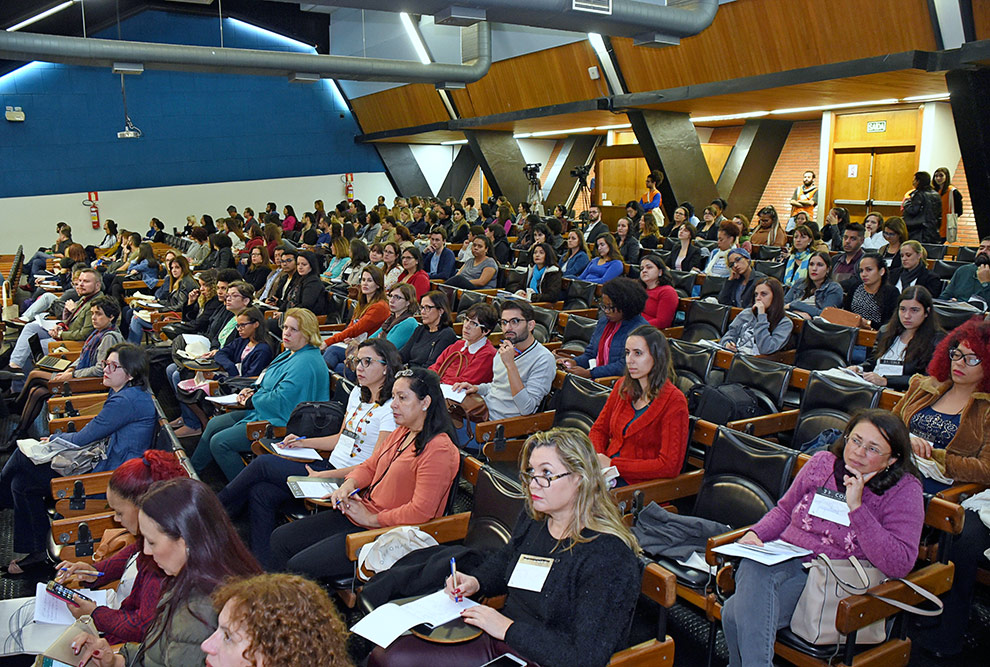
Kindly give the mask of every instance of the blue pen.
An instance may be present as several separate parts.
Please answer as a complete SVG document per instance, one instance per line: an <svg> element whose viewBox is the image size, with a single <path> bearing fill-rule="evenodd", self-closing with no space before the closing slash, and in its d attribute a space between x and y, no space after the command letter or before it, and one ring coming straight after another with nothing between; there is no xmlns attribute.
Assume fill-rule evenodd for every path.
<svg viewBox="0 0 990 667"><path fill-rule="evenodd" d="M105 575L105 572L93 571L76 572L78 574L85 575L96 576L100 577ZM62 567L64 568L60 568L60 571L67 572L69 568Z"/></svg>
<svg viewBox="0 0 990 667"><path fill-rule="evenodd" d="M352 497L361 491L361 488L357 488L348 494L348 498ZM339 506L341 504L339 500L335 503L335 506Z"/></svg>
<svg viewBox="0 0 990 667"><path fill-rule="evenodd" d="M454 592L459 594L459 587L457 577L455 557L451 557L450 562L452 581L454 588ZM454 600L456 602L462 602L462 595L456 594Z"/></svg>
<svg viewBox="0 0 990 667"><path fill-rule="evenodd" d="M306 439L306 436L300 436L295 440L287 445L284 440L278 444L281 446L284 447L292 447L295 442L298 442Z"/></svg>

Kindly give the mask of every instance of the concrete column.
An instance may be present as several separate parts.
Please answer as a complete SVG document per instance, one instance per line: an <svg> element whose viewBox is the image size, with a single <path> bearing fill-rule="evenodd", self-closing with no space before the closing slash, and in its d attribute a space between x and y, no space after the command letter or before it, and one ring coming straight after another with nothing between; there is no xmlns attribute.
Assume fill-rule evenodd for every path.
<svg viewBox="0 0 990 667"><path fill-rule="evenodd" d="M731 211L742 212L752 218L763 192L776 164L793 123L789 121L779 120L748 120L745 125L731 152L718 180L717 189L726 196Z"/></svg>
<svg viewBox="0 0 990 667"><path fill-rule="evenodd" d="M526 163L521 151L511 132L483 130L464 130L465 135L468 140L468 146L478 163L495 196L504 195L513 203L526 201L529 189L529 182L522 169Z"/></svg>
<svg viewBox="0 0 990 667"><path fill-rule="evenodd" d="M375 142L374 145L385 166L386 173L397 195L407 197L415 195L434 195L408 143Z"/></svg>
<svg viewBox="0 0 990 667"><path fill-rule="evenodd" d="M976 221L979 238L990 235L990 109L985 102L990 96L990 69L974 70L953 70L945 74L959 146L966 174L970 198Z"/></svg>

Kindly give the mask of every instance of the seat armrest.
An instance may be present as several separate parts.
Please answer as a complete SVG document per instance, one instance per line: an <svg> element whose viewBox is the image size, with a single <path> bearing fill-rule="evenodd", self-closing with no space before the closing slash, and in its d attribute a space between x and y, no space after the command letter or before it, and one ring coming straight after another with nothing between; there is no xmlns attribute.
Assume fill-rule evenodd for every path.
<svg viewBox="0 0 990 667"><path fill-rule="evenodd" d="M259 440L266 436L267 429L270 425L270 421L265 420L246 422L246 432L248 440L252 442ZM274 437L284 437L286 434L286 427L273 427Z"/></svg>
<svg viewBox="0 0 990 667"><path fill-rule="evenodd" d="M541 413L478 423L475 428L475 438L480 443L488 442L494 439L497 427L503 425L506 438L524 436L540 431L549 430L552 426L556 411L549 411Z"/></svg>
<svg viewBox="0 0 990 667"><path fill-rule="evenodd" d="M722 546L735 542L752 529L751 526L746 526L712 537L708 538L706 546L706 562L710 565L721 565L722 563L720 555L713 552L713 549Z"/></svg>
<svg viewBox="0 0 990 667"><path fill-rule="evenodd" d="M613 489L611 493L614 502L619 505L631 502L637 493L642 493L643 507L652 502L663 503L697 494L701 487L704 471L699 469L684 473L672 478L643 482Z"/></svg>
<svg viewBox="0 0 990 667"><path fill-rule="evenodd" d="M89 496L106 493L108 483L113 471L106 471L72 476L56 477L52 479L50 485L52 496L57 500L71 497L76 481L82 481L85 495Z"/></svg>
<svg viewBox="0 0 990 667"><path fill-rule="evenodd" d="M50 384L54 396L62 395L67 386L73 395L84 393L105 393L108 391L103 382L102 376L74 378L66 381Z"/></svg>
<svg viewBox="0 0 990 667"><path fill-rule="evenodd" d="M957 484L937 493L937 497L952 502L957 503L962 502L965 498L981 492L989 488L985 485L970 483L964 484Z"/></svg>
<svg viewBox="0 0 990 667"><path fill-rule="evenodd" d="M49 423L49 429L52 434L56 434L56 432L60 432L64 433L68 431L70 424L74 426L77 433L82 428L96 417L93 415L86 415L88 416L66 417L51 420Z"/></svg>
<svg viewBox="0 0 990 667"><path fill-rule="evenodd" d="M88 525L94 540L99 540L105 530L121 526L114 520L115 512L110 511L100 514L56 520L52 522L51 531L55 544L62 545L77 542L79 525L84 523Z"/></svg>
<svg viewBox="0 0 990 667"><path fill-rule="evenodd" d="M518 461L524 445L525 440L516 439L507 441L504 450L496 451L493 442L487 442L482 447L482 452L489 461L507 461L514 462Z"/></svg>
<svg viewBox="0 0 990 667"><path fill-rule="evenodd" d="M466 534L471 512L464 512L435 519L419 525L419 529L432 536L440 543L452 542L463 539ZM372 542L396 526L391 526L349 534L346 538L346 551L349 560L356 561L359 549L364 545Z"/></svg>
<svg viewBox="0 0 990 667"><path fill-rule="evenodd" d="M641 589L642 593L662 606L668 608L672 607L676 600L676 576L656 563L649 563L644 571Z"/></svg>
<svg viewBox="0 0 990 667"><path fill-rule="evenodd" d="M792 349L778 352L768 355L762 355L761 358L789 365L795 365L796 351Z"/></svg>
<svg viewBox="0 0 990 667"><path fill-rule="evenodd" d="M787 431L793 431L798 423L799 409L795 409L750 419L733 421L727 424L727 428L761 437Z"/></svg>
<svg viewBox="0 0 990 667"><path fill-rule="evenodd" d="M961 533L964 524L965 512L960 504L937 496L928 502L925 515L925 524L950 534L957 535ZM951 487L945 491L951 491Z"/></svg>

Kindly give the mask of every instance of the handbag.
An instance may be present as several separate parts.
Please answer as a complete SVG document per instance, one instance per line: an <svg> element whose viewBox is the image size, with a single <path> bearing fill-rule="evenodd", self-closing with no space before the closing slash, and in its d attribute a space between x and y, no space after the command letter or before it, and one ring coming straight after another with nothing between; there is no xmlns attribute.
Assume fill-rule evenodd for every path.
<svg viewBox="0 0 990 667"><path fill-rule="evenodd" d="M387 570L402 557L416 550L438 545L437 539L414 526L398 526L386 532L370 543L363 545L358 552L357 565L358 578L363 581L368 581L376 574Z"/></svg>
<svg viewBox="0 0 990 667"><path fill-rule="evenodd" d="M93 619L88 615L82 615L71 625L40 655L36 659L34 663L35 667L39 667L42 665L51 664L50 660L68 664L77 664L78 658L72 648L72 643L82 633L87 633L99 637L99 632L95 626Z"/></svg>
<svg viewBox="0 0 990 667"><path fill-rule="evenodd" d="M957 241L958 233L958 215L954 210L954 188L952 188L949 193L949 211L946 216L946 242L950 243L954 243Z"/></svg>
<svg viewBox="0 0 990 667"><path fill-rule="evenodd" d="M69 476L83 474L92 471L100 461L106 459L109 440L109 436L84 446L76 448L66 448L56 454L51 460L51 467L58 474L62 476Z"/></svg>
<svg viewBox="0 0 990 667"><path fill-rule="evenodd" d="M869 593L871 587L888 580L880 570L868 562L864 565L856 556L845 560L831 560L824 554L818 554L810 564L808 577L791 619L790 628L796 635L815 645L831 645L840 643L845 639L834 626L839 601L853 595L867 595L909 613L924 616L936 616L942 613L943 604L935 595L911 582L904 579L897 579L925 599L934 603L937 608L933 610L926 610L891 599ZM877 644L886 640L886 622L881 619L857 631L856 644Z"/></svg>
<svg viewBox="0 0 990 667"><path fill-rule="evenodd" d="M478 423L488 421L489 415L488 407L483 398L476 393L465 395L465 398L459 403L448 398L447 403L448 411L454 420L459 420L463 423L465 419L469 421Z"/></svg>

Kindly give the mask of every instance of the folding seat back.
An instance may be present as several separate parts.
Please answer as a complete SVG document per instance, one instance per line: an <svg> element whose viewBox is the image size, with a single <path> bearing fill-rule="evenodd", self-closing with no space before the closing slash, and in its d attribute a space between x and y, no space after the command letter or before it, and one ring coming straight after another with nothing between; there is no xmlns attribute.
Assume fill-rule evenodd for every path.
<svg viewBox="0 0 990 667"><path fill-rule="evenodd" d="M684 329L681 336L681 340L692 342L707 339L718 339L724 334L728 327L731 310L730 306L702 301L694 301L686 316Z"/></svg>
<svg viewBox="0 0 990 667"><path fill-rule="evenodd" d="M824 431L830 428L844 428L851 415L859 410L878 407L883 388L856 382L844 382L813 372L804 391L799 410L799 415L791 441L795 449L815 439Z"/></svg>
<svg viewBox="0 0 990 667"><path fill-rule="evenodd" d="M797 367L810 370L823 370L851 365L852 352L858 338L858 329L808 319L804 324L798 340L795 361Z"/></svg>

